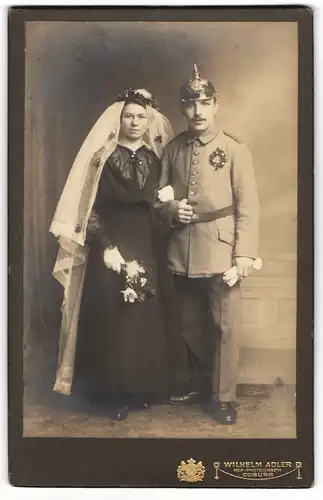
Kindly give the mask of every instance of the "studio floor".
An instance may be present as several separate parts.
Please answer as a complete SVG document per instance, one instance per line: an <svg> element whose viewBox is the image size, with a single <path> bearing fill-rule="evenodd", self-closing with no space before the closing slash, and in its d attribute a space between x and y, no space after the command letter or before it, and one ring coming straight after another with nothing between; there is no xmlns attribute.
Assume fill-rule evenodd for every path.
<svg viewBox="0 0 323 500"><path fill-rule="evenodd" d="M35 404L25 398L24 411L24 437L87 437L96 438L122 437L171 438L296 438L295 388L291 386L273 387L266 388L248 387L241 388L238 392L238 420L236 426L222 426L214 422L202 409L199 405L185 406L172 406L167 404L153 405L148 409L130 413L126 421L118 422L110 419L104 411L97 411L84 405L71 407L69 398L59 396L54 403Z"/></svg>

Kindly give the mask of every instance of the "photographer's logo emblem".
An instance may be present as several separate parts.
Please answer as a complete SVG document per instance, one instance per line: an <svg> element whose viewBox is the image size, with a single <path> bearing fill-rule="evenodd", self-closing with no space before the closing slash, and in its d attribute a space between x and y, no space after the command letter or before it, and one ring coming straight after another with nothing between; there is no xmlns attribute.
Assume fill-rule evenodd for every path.
<svg viewBox="0 0 323 500"><path fill-rule="evenodd" d="M191 457L187 462L181 460L181 464L177 467L177 478L181 481L192 483L203 481L205 472L205 468L200 460L198 463Z"/></svg>

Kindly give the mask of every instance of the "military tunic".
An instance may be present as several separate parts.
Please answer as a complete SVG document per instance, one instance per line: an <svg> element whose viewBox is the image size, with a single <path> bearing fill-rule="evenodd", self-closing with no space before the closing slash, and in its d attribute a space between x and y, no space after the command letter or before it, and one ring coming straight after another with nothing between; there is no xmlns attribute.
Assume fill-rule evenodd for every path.
<svg viewBox="0 0 323 500"><path fill-rule="evenodd" d="M240 311L240 283L230 288L222 281L222 274L232 266L234 257L257 258L259 205L251 155L247 147L227 133L214 127L196 139L187 131L174 138L164 150L159 188L170 185L174 188L175 200L155 205L161 220L169 228L168 243L168 265L174 276L177 294L182 337L186 343L187 365L192 385L191 390L203 390L206 381L210 382L212 392L223 402L234 401L238 371L241 316ZM185 198L193 206L196 222L182 224L176 220L178 202ZM227 216L205 222L203 217L227 208Z"/></svg>
<svg viewBox="0 0 323 500"><path fill-rule="evenodd" d="M166 148L162 160L162 172L160 182L160 188L171 183L175 192L175 200L187 198L189 203L193 205L196 214L218 210L233 205L235 213L213 221L184 225L173 225L170 236L168 251L169 267L175 274L184 274L190 277L208 276L224 272L231 267L233 257L241 256L253 258L257 258L258 230L258 198L251 156L247 147L223 131L215 129L197 139L184 132L171 141ZM159 209L162 218L165 223L172 225L177 202L164 203ZM224 160L217 166L217 156Z"/></svg>

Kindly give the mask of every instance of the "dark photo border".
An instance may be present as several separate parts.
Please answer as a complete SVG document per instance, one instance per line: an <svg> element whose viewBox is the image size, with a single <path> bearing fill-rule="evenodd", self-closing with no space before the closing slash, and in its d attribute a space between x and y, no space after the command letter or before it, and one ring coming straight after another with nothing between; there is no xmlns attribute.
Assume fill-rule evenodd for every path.
<svg viewBox="0 0 323 500"><path fill-rule="evenodd" d="M50 8L13 8L9 10L9 100L8 104L9 160L9 286L8 371L9 379L9 480L13 486L98 487L154 487L245 488L250 486L260 488L306 488L313 484L313 314L314 304L313 183L313 12L307 7L291 6L287 7L254 7L234 8L206 7L186 8L164 7ZM70 438L23 438L23 215L24 207L24 125L25 25L26 21L56 21L187 21L191 22L216 21L268 22L293 21L298 23L299 42L298 147L298 253L297 298L297 439L224 439ZM241 461L302 461L302 480L297 480L297 473L271 480L248 482L222 474L221 481L214 481L214 461ZM204 481L196 484L181 483L175 474L178 464L192 456L201 460L206 468Z"/></svg>

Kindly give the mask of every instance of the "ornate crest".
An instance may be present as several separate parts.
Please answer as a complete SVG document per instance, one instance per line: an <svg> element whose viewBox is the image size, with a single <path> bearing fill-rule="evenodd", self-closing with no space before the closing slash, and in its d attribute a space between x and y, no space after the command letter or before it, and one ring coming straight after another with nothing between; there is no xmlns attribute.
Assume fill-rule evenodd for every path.
<svg viewBox="0 0 323 500"><path fill-rule="evenodd" d="M227 161L228 160L227 155L223 150L218 147L217 147L215 151L210 154L209 159L211 165L217 170L220 168L223 168Z"/></svg>
<svg viewBox="0 0 323 500"><path fill-rule="evenodd" d="M203 481L205 472L205 468L200 460L197 464L193 458L191 458L186 462L182 460L180 464L177 469L177 475L179 480L192 483L197 482Z"/></svg>

